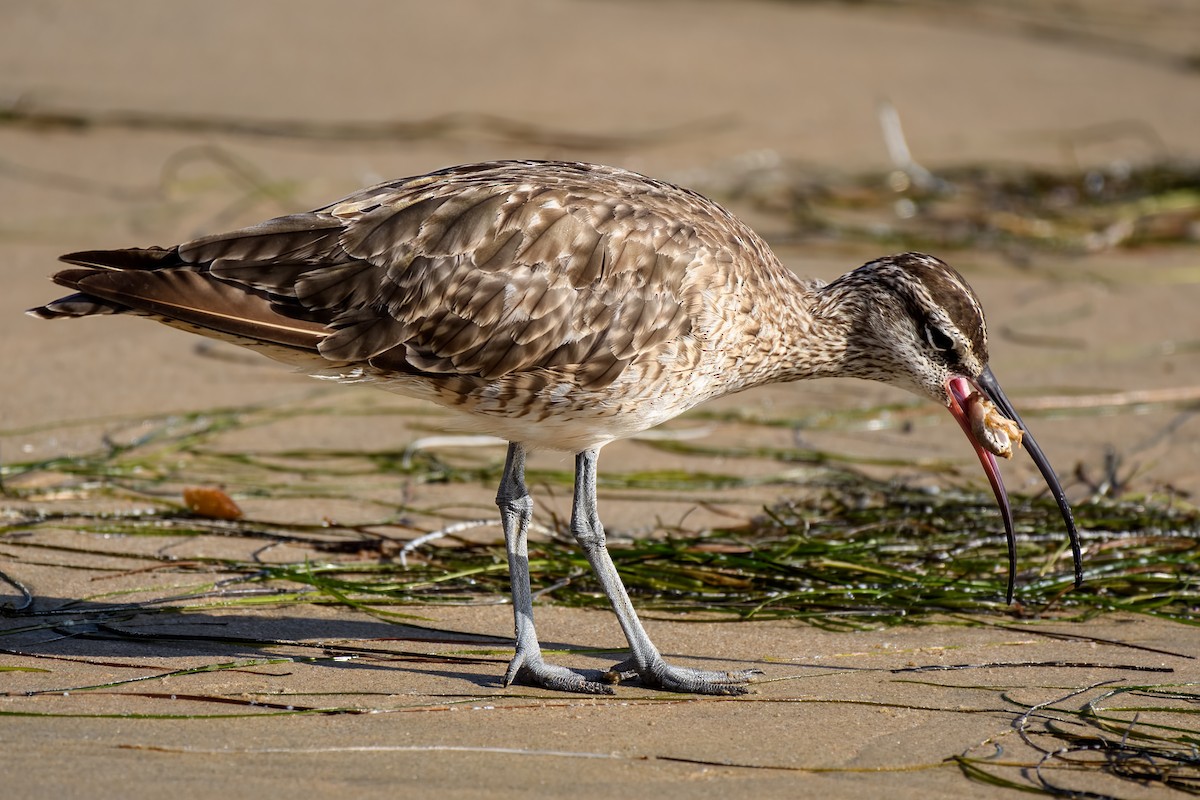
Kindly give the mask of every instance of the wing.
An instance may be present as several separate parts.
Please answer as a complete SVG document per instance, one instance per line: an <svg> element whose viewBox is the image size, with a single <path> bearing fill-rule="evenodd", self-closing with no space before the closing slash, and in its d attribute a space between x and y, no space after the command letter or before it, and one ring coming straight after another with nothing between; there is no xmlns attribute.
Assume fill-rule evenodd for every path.
<svg viewBox="0 0 1200 800"><path fill-rule="evenodd" d="M553 162L498 162L453 169L373 187L313 212L278 218L246 229L196 240L169 250L105 251L67 255L63 260L89 268L62 271L55 279L81 293L33 311L43 317L133 311L243 340L317 352L334 364L364 363L381 370L429 376L469 376L488 381L523 372L571 367L583 389L609 385L631 362L691 333L712 265L731 260L730 218L717 206L692 193L627 172L589 165Z"/></svg>

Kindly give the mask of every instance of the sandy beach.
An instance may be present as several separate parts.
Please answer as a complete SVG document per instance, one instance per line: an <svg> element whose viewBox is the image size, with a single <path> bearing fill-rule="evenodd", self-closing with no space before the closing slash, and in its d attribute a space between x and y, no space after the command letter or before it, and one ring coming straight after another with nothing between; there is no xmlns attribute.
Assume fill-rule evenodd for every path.
<svg viewBox="0 0 1200 800"><path fill-rule="evenodd" d="M935 173L968 165L1107 172L1150 163L1200 160L1200 8L1187 3L1087 1L1060 17L1036 3L952 4L517 0L513 2L121 2L87 3L5 3L0 36L0 102L19 113L0 118L0 240L6 289L0 295L0 464L70 456L217 417L216 409L252 409L253 422L205 439L205 451L284 459L296 451L399 451L444 429L449 417L416 401L358 388L329 387L238 350L133 318L44 323L21 312L58 296L48 279L60 254L86 248L162 245L321 205L366 184L459 163L502 158L564 158L615 164L711 193L761 231L795 272L828 280L900 244L797 234L796 220L738 190L733 177L783 164L818 175L886 174L894 165L880 129L880 103L898 110L913 158ZM0 537L0 571L28 589L35 610L71 607L58 618L0 615L0 783L12 797L311 796L520 797L998 797L1014 790L970 778L959 758L991 759L998 775L1032 788L1038 753L1024 737L1034 706L1070 726L1078 709L1138 705L1105 693L1133 686L1200 682L1196 626L1119 613L1079 622L996 615L956 624L833 631L791 620L732 622L658 612L645 615L655 643L679 663L760 668L765 678L746 698L675 697L624 684L613 697L578 697L501 685L513 620L507 603L389 608L412 619L376 617L348 605L211 606L181 614L137 614L137 603L229 578L216 567L202 578L154 566L254 554L262 542L213 536L126 539L43 525ZM1194 499L1200 491L1199 266L1193 210L1192 233L1172 244L1075 250L963 247L939 254L965 274L987 307L994 367L1078 502L1086 502L1111 465L1127 492ZM795 430L753 421L813 417L828 409L875 408L912 399L886 387L838 380L756 390L707 405L708 417L672 421L667 430L717 447L808 448L878 461L871 474L983 487L978 465L951 417L935 409L911 411L911 425ZM231 460L181 460L187 482L225 484L250 519L280 526L365 525L403 502L412 531L494 516L495 481L415 482L372 471L351 455L328 457L343 472L251 489ZM624 440L604 449L600 470L723 473L758 479L709 491L601 489L602 517L618 538L739 524L804 487L806 473L765 457L691 455ZM567 651L624 646L612 614L548 603L537 608L541 639ZM136 508L132 496L21 498L0 496L6 521L79 509ZM1169 789L1083 773L1073 787L1124 797L1173 797ZM483 468L504 461L502 446L430 446L447 464ZM569 516L570 491L550 482L533 488L543 521ZM1037 492L1041 480L1027 458L1004 465L1013 492ZM559 658L571 667L606 669L613 653L578 651ZM274 562L304 562L314 554L292 541L269 552ZM535 453L531 469L569 471L568 454ZM18 585L4 585L0 605L21 606ZM483 525L464 535L492 541L500 532Z"/></svg>

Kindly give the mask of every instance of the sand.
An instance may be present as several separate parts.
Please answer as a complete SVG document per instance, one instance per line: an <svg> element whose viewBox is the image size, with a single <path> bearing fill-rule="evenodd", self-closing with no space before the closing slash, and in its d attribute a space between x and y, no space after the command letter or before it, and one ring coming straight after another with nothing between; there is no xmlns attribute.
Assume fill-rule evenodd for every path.
<svg viewBox="0 0 1200 800"><path fill-rule="evenodd" d="M1064 167L1200 157L1200 76L1181 65L1198 51L1196 11L1170 3L1080 2L1082 17L1060 19L1018 1L953 12L940 5L532 1L418 3L50 2L6 4L0 38L3 101L30 107L264 120L425 122L442 133L388 142L309 141L192 130L0 126L0 209L5 287L0 297L0 459L88 451L107 427L69 423L309 398L311 382L258 359L213 358L185 334L129 318L48 325L19 314L55 295L46 278L60 253L91 247L162 244L320 204L372 181L487 158L573 158L611 163L692 185L751 161L795 161L842 173L888 166L875 109L885 97L899 109L914 156L931 168L976 162ZM311 656L318 641L401 651L343 662L283 663L178 676L108 690L27 695L265 655L233 643L134 644L33 632L0 638L0 667L48 671L0 671L4 795L18 797L272 796L299 790L317 796L679 796L956 797L1010 792L966 779L953 756L1037 759L1015 730L1025 709L1109 681L1162 684L1200 680L1194 627L1108 616L1081 623L1012 620L1013 627L910 627L839 634L779 621L719 624L652 614L647 626L662 650L684 663L749 664L767 678L747 699L675 698L624 685L614 698L578 698L500 685L510 610L498 606L421 609L422 627L395 626L347 609L220 611L130 622L141 630L280 639L271 655ZM1027 269L985 252L942 253L965 273L985 302L993 330L993 366L1018 404L1055 395L1194 390L1199 367L1195 246L1070 256L1039 253ZM1107 451L1121 453L1132 491L1200 491L1200 427L1186 404L1150 404L1108 415L1035 417L1037 436L1063 473L1100 474ZM777 486L718 494L700 510L693 498L611 492L600 500L610 529L629 532L654 515L699 527L746 516L790 490ZM968 477L978 469L949 416L911 432L810 433L806 444L853 454L951 460ZM431 419L391 414L384 429L326 418L265 428L245 448L367 446L385 436L402 449ZM775 387L716 403L770 416L904 398L890 389L835 381L809 387ZM0 543L0 570L26 583L41 608L98 593L92 577ZM548 605L538 609L542 639L570 647L621 647L611 615ZM780 247L781 258L799 272L829 279L879 253L861 243ZM408 501L486 517L492 486L418 486ZM317 522L323 513L351 519L361 508L246 498L251 517ZM215 695L312 708L371 708L365 715L291 715L212 702ZM626 442L606 449L600 468L649 458L662 467L703 468ZM1035 486L1033 468L1020 461L1005 469L1015 489ZM771 236L787 224L730 202ZM1091 785L1130 798L1154 793L1133 783ZM718 423L707 430L715 442L735 440L746 431ZM755 430L770 446L789 447L790 431ZM1055 706L1074 710L1113 686L1102 686ZM602 668L611 656L572 655L567 663ZM563 514L567 499L539 489L538 501ZM564 469L566 457L539 453L536 463ZM497 651L455 663L450 656L483 647ZM123 712L187 718L94 717ZM364 478L363 495L389 491ZM76 533L37 532L48 543Z"/></svg>

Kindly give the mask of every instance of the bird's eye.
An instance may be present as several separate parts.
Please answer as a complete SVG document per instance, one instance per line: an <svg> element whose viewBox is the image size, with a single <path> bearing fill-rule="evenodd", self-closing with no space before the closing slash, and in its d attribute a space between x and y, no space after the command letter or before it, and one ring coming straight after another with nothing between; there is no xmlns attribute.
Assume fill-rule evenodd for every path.
<svg viewBox="0 0 1200 800"><path fill-rule="evenodd" d="M955 349L953 340L943 331L933 325L925 325L925 335L928 342L931 347L940 352L946 354L953 354Z"/></svg>

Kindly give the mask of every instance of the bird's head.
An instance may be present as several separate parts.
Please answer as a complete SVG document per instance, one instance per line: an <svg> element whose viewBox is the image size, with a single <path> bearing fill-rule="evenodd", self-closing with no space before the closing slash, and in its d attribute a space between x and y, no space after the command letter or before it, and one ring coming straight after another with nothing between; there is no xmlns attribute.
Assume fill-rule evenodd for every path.
<svg viewBox="0 0 1200 800"><path fill-rule="evenodd" d="M956 375L972 380L982 374L988 363L987 331L983 310L971 287L955 269L933 257L914 252L874 260L835 281L821 291L825 317L839 319L846 348L842 369L844 373L892 384L929 398L945 406L951 406L950 379Z"/></svg>
<svg viewBox="0 0 1200 800"><path fill-rule="evenodd" d="M907 253L874 260L823 288L817 305L817 315L838 321L844 345L840 374L882 381L930 398L948 409L961 426L977 454L1000 507L1009 543L1009 599L1011 603L1015 570L1015 547L1011 511L995 456L1011 457L1013 446L1023 444L1044 477L1061 510L1071 542L1077 586L1082 578L1081 553L1072 513L1053 468L1004 393L988 365L988 344L984 313L977 296L960 273L937 258L919 253Z"/></svg>

